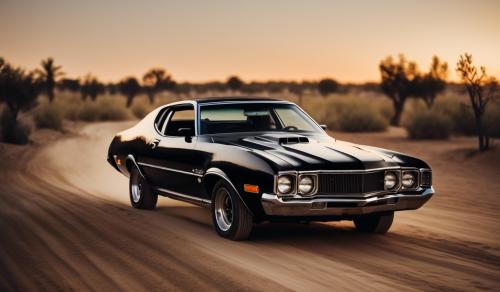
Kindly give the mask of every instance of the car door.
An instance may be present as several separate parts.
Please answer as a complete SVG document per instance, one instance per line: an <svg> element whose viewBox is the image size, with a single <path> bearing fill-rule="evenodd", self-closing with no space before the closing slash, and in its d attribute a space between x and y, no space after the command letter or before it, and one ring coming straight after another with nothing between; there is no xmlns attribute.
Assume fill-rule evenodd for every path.
<svg viewBox="0 0 500 292"><path fill-rule="evenodd" d="M157 136L150 145L148 160L142 163L146 169L146 175L156 187L169 191L192 196L198 196L198 180L201 176L196 170L194 161L196 160L194 148L196 142L195 129L195 112L192 104L181 104L170 108L164 113L163 122L160 121L157 126Z"/></svg>

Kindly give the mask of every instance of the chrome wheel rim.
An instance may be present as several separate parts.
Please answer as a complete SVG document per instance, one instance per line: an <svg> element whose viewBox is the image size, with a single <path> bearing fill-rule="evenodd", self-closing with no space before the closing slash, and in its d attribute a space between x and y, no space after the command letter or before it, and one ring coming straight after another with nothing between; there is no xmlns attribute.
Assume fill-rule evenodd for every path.
<svg viewBox="0 0 500 292"><path fill-rule="evenodd" d="M138 203L141 197L142 187L141 179L140 178L137 172L134 172L133 176L132 177L131 189L132 199L134 203Z"/></svg>
<svg viewBox="0 0 500 292"><path fill-rule="evenodd" d="M215 216L218 227L222 230L225 231L229 230L232 224L233 218L233 203L231 197L228 192L225 188L222 188L217 191L215 201Z"/></svg>

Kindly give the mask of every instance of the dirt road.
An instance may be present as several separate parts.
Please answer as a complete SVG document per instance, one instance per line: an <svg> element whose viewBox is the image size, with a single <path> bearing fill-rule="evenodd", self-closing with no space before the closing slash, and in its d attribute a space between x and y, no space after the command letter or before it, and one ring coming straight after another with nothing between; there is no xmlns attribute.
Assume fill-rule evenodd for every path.
<svg viewBox="0 0 500 292"><path fill-rule="evenodd" d="M233 242L218 237L212 229L208 210L160 197L157 211L141 211L129 207L127 179L112 169L105 160L106 150L113 133L127 127L128 123L88 124L78 135L60 140L47 146L10 147L0 146L0 291L21 290L150 290L220 289L243 290L305 290L309 291L342 290L351 291L368 290L500 290L500 150L471 156L467 150L475 147L475 139L459 138L444 142L412 142L403 138L403 133L396 129L384 134L337 134L337 138L395 149L420 156L433 166L437 195L421 210L398 213L390 233L385 236L356 234L351 222L301 224L264 224L255 228L251 240L246 242Z"/></svg>

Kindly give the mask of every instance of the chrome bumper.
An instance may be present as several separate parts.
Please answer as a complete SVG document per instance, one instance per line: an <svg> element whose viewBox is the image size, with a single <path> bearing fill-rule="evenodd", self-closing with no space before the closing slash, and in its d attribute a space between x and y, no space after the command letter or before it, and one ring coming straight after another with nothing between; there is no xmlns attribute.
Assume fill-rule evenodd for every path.
<svg viewBox="0 0 500 292"><path fill-rule="evenodd" d="M388 194L374 196L366 198L321 198L299 199L284 200L275 194L270 194L264 193L261 199L261 203L266 214L270 216L329 216L358 215L389 211L409 210L418 209L430 199L434 193L433 187L425 189L421 192Z"/></svg>

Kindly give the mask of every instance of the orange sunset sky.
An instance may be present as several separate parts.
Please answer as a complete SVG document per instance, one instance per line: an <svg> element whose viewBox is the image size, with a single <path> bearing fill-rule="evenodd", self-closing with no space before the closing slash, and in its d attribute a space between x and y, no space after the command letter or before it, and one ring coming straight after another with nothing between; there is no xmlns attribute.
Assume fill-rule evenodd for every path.
<svg viewBox="0 0 500 292"><path fill-rule="evenodd" d="M90 0L82 1L60 0L41 1L15 0L0 0L0 56L12 63L30 69L37 67L42 58L53 56L69 77L79 77L91 72L105 81L115 81L129 75L140 77L149 68L158 66L166 68L177 81L194 81L224 80L230 75L236 74L245 80L299 80L332 77L344 82L378 81L378 62L387 55L403 53L409 58L417 61L420 67L427 69L434 53L454 67L459 55L465 52L473 53L476 65L485 65L490 74L500 77L500 1L310 1L148 1ZM451 78L456 81L456 74L452 69Z"/></svg>

